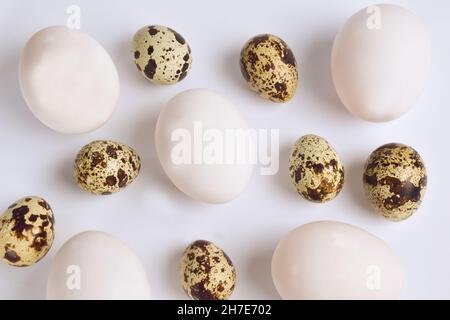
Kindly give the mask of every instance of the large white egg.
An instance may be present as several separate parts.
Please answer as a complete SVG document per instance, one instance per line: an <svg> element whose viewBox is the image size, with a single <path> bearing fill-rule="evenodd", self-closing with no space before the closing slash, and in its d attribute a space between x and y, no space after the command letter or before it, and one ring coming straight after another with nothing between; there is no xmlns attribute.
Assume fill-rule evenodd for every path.
<svg viewBox="0 0 450 320"><path fill-rule="evenodd" d="M20 58L19 76L21 88L25 101L32 112L40 121L50 128L59 132L69 134L83 133L94 130L102 125L108 120L115 109L119 94L119 80L115 65L108 54L101 45L87 34L61 26L53 26L42 30L34 34L25 45Z"/></svg>
<svg viewBox="0 0 450 320"><path fill-rule="evenodd" d="M328 221L322 221L305 224L291 231L279 242L272 259L272 277L277 290L283 299L399 299L403 281L403 273L398 259L392 250L380 239L360 228L344 223Z"/></svg>
<svg viewBox="0 0 450 320"><path fill-rule="evenodd" d="M415 103L423 89L429 69L431 57L430 41L424 26L413 13L399 6L385 4L367 7L350 17L340 30L335 39L332 51L331 66L333 80L339 97L348 110L356 116L368 121L377 122L389 121L399 117L410 109Z"/></svg>
<svg viewBox="0 0 450 320"><path fill-rule="evenodd" d="M232 200L242 192L250 180L253 165L249 155L254 145L254 141L238 132L245 133L248 128L246 123L236 108L228 101L218 94L206 89L192 89L183 92L172 98L161 112L158 119L155 132L156 150L163 169L176 187L192 198L209 203L222 203Z"/></svg>
<svg viewBox="0 0 450 320"><path fill-rule="evenodd" d="M87 231L78 234L67 241L60 249L54 258L49 273L47 287L47 299L64 300L85 300L135 299L144 300L150 299L150 290L148 280L142 264L133 252L122 242L108 234L97 231Z"/></svg>

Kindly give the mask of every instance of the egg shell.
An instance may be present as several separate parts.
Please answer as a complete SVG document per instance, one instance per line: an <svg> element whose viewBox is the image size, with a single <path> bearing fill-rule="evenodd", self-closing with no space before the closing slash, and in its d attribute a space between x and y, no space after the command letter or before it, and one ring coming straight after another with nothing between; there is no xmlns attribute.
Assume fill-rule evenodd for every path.
<svg viewBox="0 0 450 320"><path fill-rule="evenodd" d="M43 258L51 248L54 238L54 216L52 210L47 202L42 198L33 196L29 196L18 200L9 207L0 218L0 258L6 263L12 266L20 267L33 265Z"/></svg>
<svg viewBox="0 0 450 320"><path fill-rule="evenodd" d="M399 299L403 283L403 272L397 257L384 241L362 229L345 223L329 221L307 223L291 231L280 240L272 258L272 278L278 292L283 299L306 299L310 300L333 299Z"/></svg>
<svg viewBox="0 0 450 320"><path fill-rule="evenodd" d="M377 148L369 157L366 163L363 178L364 188L369 201L376 211L388 219L394 221L401 221L410 217L419 207L425 195L427 183L427 176L425 164L417 151L406 145L398 143L390 143Z"/></svg>
<svg viewBox="0 0 450 320"><path fill-rule="evenodd" d="M172 98L162 110L158 118L155 130L155 142L157 154L164 171L177 188L193 199L209 203L222 203L233 200L245 189L252 175L253 164L247 158L249 144L245 136L237 136L235 143L246 147L230 151L234 152L232 160L241 158L245 161L219 162L210 162L204 158L204 149L198 162L195 158L199 145L203 146L205 134L212 129L221 136L226 137L227 130L239 131L248 129L247 124L238 111L230 102L215 92L205 89L191 89L178 94ZM175 151L182 146L186 153L191 155L189 159L177 162L174 158ZM218 153L226 154L230 150L224 145L217 147Z"/></svg>
<svg viewBox="0 0 450 320"><path fill-rule="evenodd" d="M356 116L367 121L378 122L390 121L399 117L409 110L416 102L424 87L429 70L431 58L431 48L429 38L422 22L411 12L399 6L387 4L381 4L368 7L359 11L347 20L336 36L332 50L331 65L332 76L336 90L342 102L349 111Z"/></svg>
<svg viewBox="0 0 450 320"><path fill-rule="evenodd" d="M35 117L48 127L56 131L67 134L85 133L96 129L103 125L110 117L115 109L120 90L119 79L116 68L110 56L100 44L88 35L77 30L72 30L62 26L53 26L42 30L34 34L26 44L20 56L19 77L21 90L26 103Z"/></svg>
<svg viewBox="0 0 450 320"><path fill-rule="evenodd" d="M342 189L344 182L344 168L340 158L332 146L324 139L315 135L305 135L297 140L291 152L289 163L289 172L293 186L295 187L298 193L306 199L313 202L325 202L334 199Z"/></svg>
<svg viewBox="0 0 450 320"><path fill-rule="evenodd" d="M171 84L179 82L185 78L192 65L192 56L190 47L184 38L174 30L165 26L155 25L150 26L146 26L137 31L133 38L132 48L135 64L144 77L156 84Z"/></svg>
<svg viewBox="0 0 450 320"><path fill-rule="evenodd" d="M86 145L80 150L75 159L73 176L78 185L84 190L97 195L108 195L120 191L134 181L140 171L141 165L140 157L134 149L123 143L107 140L97 140Z"/></svg>
<svg viewBox="0 0 450 320"><path fill-rule="evenodd" d="M197 240L188 246L182 257L181 266L181 280L183 288L190 298L197 300L226 300L231 296L235 288L236 282L236 271L230 259L225 252L211 242L203 240Z"/></svg>
<svg viewBox="0 0 450 320"><path fill-rule="evenodd" d="M294 56L291 50L285 42L277 36L267 34L263 34L254 37L247 41L241 51L240 58L240 64L241 72L251 89L259 93L261 97L280 103L289 101L294 95L296 91L298 79L297 64Z"/></svg>
<svg viewBox="0 0 450 320"><path fill-rule="evenodd" d="M54 300L146 300L151 298L150 288L145 270L138 258L123 242L106 233L98 231L87 231L78 234L69 239L59 250L53 260L49 272L47 284L47 299Z"/></svg>

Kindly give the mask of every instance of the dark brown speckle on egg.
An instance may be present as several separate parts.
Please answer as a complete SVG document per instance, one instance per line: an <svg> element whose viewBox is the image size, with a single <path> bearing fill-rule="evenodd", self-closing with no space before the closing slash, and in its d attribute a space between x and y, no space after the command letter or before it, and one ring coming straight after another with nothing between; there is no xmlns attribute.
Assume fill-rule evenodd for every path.
<svg viewBox="0 0 450 320"><path fill-rule="evenodd" d="M412 148L403 144L397 143L389 143L378 148L371 154L366 162L363 178L364 188L369 201L376 211L388 219L394 221L401 221L410 217L419 207L425 194L427 183L427 178L426 169L423 161L419 154Z"/></svg>
<svg viewBox="0 0 450 320"><path fill-rule="evenodd" d="M97 195L105 195L115 193L129 185L135 179L139 172L140 168L140 158L134 149L122 143L113 141L95 141L82 148L75 159L74 168L74 179L82 189Z"/></svg>
<svg viewBox="0 0 450 320"><path fill-rule="evenodd" d="M296 62L293 54L291 50L283 40L273 35L264 34L256 36L251 39L246 43L241 51L239 64L242 75L252 89L260 94L261 96L274 102L288 102L294 95L297 87L298 77Z"/></svg>
<svg viewBox="0 0 450 320"><path fill-rule="evenodd" d="M322 203L333 199L339 194L342 189L344 181L344 168L338 155L332 146L324 139L315 135L306 135L297 140L291 152L289 163L289 172L292 183L298 193L306 199L313 202Z"/></svg>
<svg viewBox="0 0 450 320"><path fill-rule="evenodd" d="M14 206L9 207L0 219L0 258L5 262L13 266L20 267L28 266L34 264L44 257L52 245L54 237L54 218L53 213L47 201L39 197L25 197L15 202Z"/></svg>
<svg viewBox="0 0 450 320"><path fill-rule="evenodd" d="M180 81L185 78L192 64L192 57L190 48L183 36L174 30L163 26L153 25L139 29L133 37L133 52L139 52L139 56L135 55L134 60L139 71L150 81L157 84L172 84Z"/></svg>
<svg viewBox="0 0 450 320"><path fill-rule="evenodd" d="M181 265L181 275L182 285L187 294L193 299L198 300L219 300L228 299L231 295L235 287L236 279L236 271L229 257L219 248L209 241L201 240L197 240L188 246L183 255Z"/></svg>

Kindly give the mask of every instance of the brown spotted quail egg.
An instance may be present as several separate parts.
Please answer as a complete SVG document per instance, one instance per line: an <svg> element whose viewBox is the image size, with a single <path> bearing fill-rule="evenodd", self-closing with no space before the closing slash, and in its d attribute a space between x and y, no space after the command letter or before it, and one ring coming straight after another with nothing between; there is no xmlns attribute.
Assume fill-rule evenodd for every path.
<svg viewBox="0 0 450 320"><path fill-rule="evenodd" d="M419 207L426 191L427 179L426 169L423 161L419 154L412 148L403 144L397 143L390 143L382 146L375 150L369 157L366 163L363 178L365 192L370 202L374 209L386 218L393 221L401 221L410 217Z"/></svg>
<svg viewBox="0 0 450 320"><path fill-rule="evenodd" d="M289 163L289 172L292 183L299 194L309 201L322 203L335 198L342 189L344 181L344 168L341 160L336 152L330 144L324 139L315 135L306 135L297 140L291 152Z"/></svg>
<svg viewBox="0 0 450 320"><path fill-rule="evenodd" d="M0 218L0 256L3 261L10 265L20 267L29 266L41 260L47 253L51 247L54 239L54 218L52 210L47 202L43 198L32 196L20 199L12 204Z"/></svg>
<svg viewBox="0 0 450 320"><path fill-rule="evenodd" d="M298 77L297 66L295 58L291 50L285 42L278 37L273 35L264 34L253 37L246 43L241 51L240 58L240 66L242 74L252 90L257 91L259 95L274 102L280 103L289 101L294 95L297 87Z"/></svg>
<svg viewBox="0 0 450 320"><path fill-rule="evenodd" d="M172 29L164 26L156 25L146 26L137 31L133 38L132 48L134 57L134 61L139 71L150 81L157 84L173 84L178 82L185 78L192 65L192 59L191 50L185 39L178 33Z"/></svg>
<svg viewBox="0 0 450 320"><path fill-rule="evenodd" d="M141 163L140 158L136 151L129 146L125 144L118 142L106 140L94 141L83 147L79 152L76 157L74 165L74 179L83 190L99 195L105 195L117 192L129 185L136 177L140 171Z"/></svg>
<svg viewBox="0 0 450 320"><path fill-rule="evenodd" d="M190 298L197 300L225 300L229 298L234 290L236 282L236 271L231 261L225 252L209 241L201 240L197 240L189 245L182 256L181 269L182 286Z"/></svg>

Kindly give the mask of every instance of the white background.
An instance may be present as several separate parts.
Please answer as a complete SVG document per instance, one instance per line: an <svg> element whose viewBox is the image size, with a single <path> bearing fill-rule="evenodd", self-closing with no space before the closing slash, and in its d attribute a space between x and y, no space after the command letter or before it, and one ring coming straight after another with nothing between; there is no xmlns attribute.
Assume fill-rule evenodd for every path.
<svg viewBox="0 0 450 320"><path fill-rule="evenodd" d="M449 18L450 7L448 1L390 1L404 6L415 12L427 26L433 46L432 70L426 89L413 110L396 121L380 124L367 123L350 115L338 100L330 76L330 53L333 39L341 24L357 10L374 3L369 1L268 1L198 1L33 1L0 1L0 208L5 208L23 195L40 195L48 200L56 215L56 239L50 252L40 263L28 268L13 268L0 263L0 298L45 298L46 279L51 259L63 243L74 234L89 229L106 231L123 240L139 256L147 272L155 299L175 299L186 298L179 282L179 256L188 243L199 238L213 241L227 252L237 267L238 283L233 298L279 299L271 280L270 265L272 253L279 239L294 227L310 221L328 219L343 221L360 226L385 240L398 254L406 272L403 298L450 298L450 221L449 202L450 158L449 143L450 93L448 76L450 71ZM207 87L221 93L237 106L253 128L280 128L281 150L279 175L261 177L256 170L249 186L239 198L224 205L207 205L189 199L172 185L162 170L155 153L153 132L157 115L168 100L177 93L192 87ZM98 40L111 55L117 67L121 82L121 93L117 110L103 127L89 134L67 136L51 131L34 118L23 101L18 85L17 70L20 50L33 33L47 26L66 24L66 9L71 3L81 7L82 30ZM401 223L392 223L373 213L366 202L361 181L363 164L371 151L386 142L403 142L417 149L424 159L428 169L429 185L422 207L412 218ZM259 33L277 34L290 45L299 63L300 81L296 97L286 105L278 105L265 101L249 90L241 76L238 65L239 52L245 40ZM290 184L287 169L288 150L298 137L308 133L315 133L329 140L340 154L346 169L346 179L343 191L334 201L320 205L309 203L298 196ZM142 170L136 181L120 193L103 198L82 192L72 180L72 162L79 148L95 139L115 139L135 146L143 160ZM130 42L135 31L146 24L160 24L172 27L186 38L193 51L193 67L185 80L178 84L164 87L152 85L138 73L132 61Z"/></svg>

